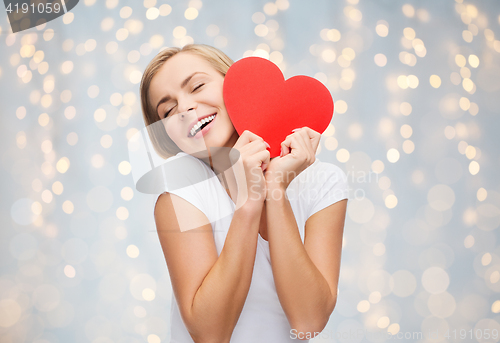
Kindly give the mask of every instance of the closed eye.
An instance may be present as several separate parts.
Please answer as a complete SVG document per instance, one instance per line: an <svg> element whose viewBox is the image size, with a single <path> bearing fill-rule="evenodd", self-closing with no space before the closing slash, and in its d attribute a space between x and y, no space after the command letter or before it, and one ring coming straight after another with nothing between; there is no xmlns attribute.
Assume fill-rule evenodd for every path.
<svg viewBox="0 0 500 343"><path fill-rule="evenodd" d="M199 84L201 85L196 86L193 90L193 92L197 90L205 84L203 83Z"/></svg>
<svg viewBox="0 0 500 343"><path fill-rule="evenodd" d="M194 92L199 89L203 86L204 86L204 83L202 83L200 84L194 88L192 92ZM165 113L163 118L166 118L172 110L174 108L172 108Z"/></svg>
<svg viewBox="0 0 500 343"><path fill-rule="evenodd" d="M169 115L168 114L174 109L172 108L165 113L163 118L165 118Z"/></svg>

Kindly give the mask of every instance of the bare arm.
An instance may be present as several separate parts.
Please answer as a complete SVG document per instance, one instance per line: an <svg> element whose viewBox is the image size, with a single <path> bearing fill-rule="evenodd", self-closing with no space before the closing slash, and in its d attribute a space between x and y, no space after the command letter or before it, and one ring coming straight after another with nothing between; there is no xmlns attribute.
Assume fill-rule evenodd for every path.
<svg viewBox="0 0 500 343"><path fill-rule="evenodd" d="M240 154L235 162L227 173L233 176L231 195L237 205L221 252L218 257L210 222L204 213L192 204L178 196L167 193L159 197L155 211L155 217L159 236L171 278L173 291L177 301L182 318L191 336L196 343L222 343L229 342L244 305L250 286L254 267L260 221L266 192L266 187L263 172L270 159L270 154L263 139L247 130L243 132L233 147ZM222 155L222 162L229 157Z"/></svg>
<svg viewBox="0 0 500 343"><path fill-rule="evenodd" d="M316 332L321 332L327 323L336 304L343 233L347 200L341 200L311 215L305 223L305 236L303 245L290 203L286 197L286 189L294 178L315 162L315 157L321 134L307 127L293 130L281 144L282 154L271 161L265 176L267 183L266 215L272 268L279 300L292 328L298 332L298 339L307 338Z"/></svg>
<svg viewBox="0 0 500 343"><path fill-rule="evenodd" d="M336 303L340 266L341 248L346 206L347 201L340 201L314 214L307 220L305 229L306 235L304 245L301 239L293 212L289 202L284 195L285 189L280 189L282 196L277 200L268 197L266 204L266 211L271 260L278 296L292 328L298 331L298 337L306 337L307 333L321 332L327 323Z"/></svg>
<svg viewBox="0 0 500 343"><path fill-rule="evenodd" d="M173 291L179 306L182 317L191 336L195 342L229 342L230 338L244 305L250 285L253 272L262 207L242 207L236 210L233 216L221 254L218 257L211 226L206 216L196 207L178 196L167 193L159 197L155 210L155 217L159 237L166 260L172 282ZM181 232L177 218L181 216L183 223L197 228Z"/></svg>

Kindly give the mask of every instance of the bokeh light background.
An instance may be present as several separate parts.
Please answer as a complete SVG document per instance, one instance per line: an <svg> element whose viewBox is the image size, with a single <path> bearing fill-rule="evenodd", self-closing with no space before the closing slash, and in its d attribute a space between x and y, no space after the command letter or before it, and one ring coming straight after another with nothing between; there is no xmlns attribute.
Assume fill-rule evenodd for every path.
<svg viewBox="0 0 500 343"><path fill-rule="evenodd" d="M388 339L366 335L344 339L333 334L361 328L369 333L439 332L439 339L408 339L415 342L440 342L449 328L452 341L499 341L484 338L484 329L500 329L500 244L497 239L500 220L499 158L500 58L500 4L496 1L275 1L155 1L82 0L72 11L45 25L11 35L5 11L0 14L1 147L0 342L92 342L97 343L168 342L172 291L169 276L154 227L153 208L156 197L136 192L128 163L127 139L144 127L139 102L139 82L145 66L162 47L194 42L215 45L235 60L255 54L275 61L287 77L302 74L317 78L330 88L335 101L335 115L321 142L318 158L339 165L348 175L351 192L346 221L338 304L319 342L382 342ZM468 331L468 339L460 339L460 330ZM477 338L469 338L471 328Z"/></svg>

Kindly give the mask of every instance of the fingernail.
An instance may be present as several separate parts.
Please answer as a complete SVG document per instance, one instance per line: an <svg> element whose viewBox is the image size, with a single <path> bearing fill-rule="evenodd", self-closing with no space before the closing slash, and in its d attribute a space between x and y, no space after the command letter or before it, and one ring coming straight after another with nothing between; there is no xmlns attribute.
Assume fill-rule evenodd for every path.
<svg viewBox="0 0 500 343"><path fill-rule="evenodd" d="M293 130L291 131L294 132L301 129L302 128L297 128Z"/></svg>
<svg viewBox="0 0 500 343"><path fill-rule="evenodd" d="M270 145L266 142L264 140L265 145L269 148L270 148Z"/></svg>
<svg viewBox="0 0 500 343"><path fill-rule="evenodd" d="M283 156L283 149L281 148L280 158L281 157Z"/></svg>

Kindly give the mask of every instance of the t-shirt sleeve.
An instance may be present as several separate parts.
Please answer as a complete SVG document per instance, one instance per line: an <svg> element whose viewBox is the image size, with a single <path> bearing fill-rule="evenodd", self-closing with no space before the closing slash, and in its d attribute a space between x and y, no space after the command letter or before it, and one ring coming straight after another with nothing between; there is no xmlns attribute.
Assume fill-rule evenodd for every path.
<svg viewBox="0 0 500 343"><path fill-rule="evenodd" d="M198 187L194 186L189 186L185 188L173 190L168 191L168 193L173 194L185 200L193 205L201 211L206 215L207 215L205 208L203 199L201 195L201 190L198 184Z"/></svg>
<svg viewBox="0 0 500 343"><path fill-rule="evenodd" d="M202 162L191 156L187 155L178 156L175 160L176 164L172 164L169 168L164 168L164 175L165 191L171 194L173 194L185 200L193 205L201 211L208 217L209 210L206 203L207 191L207 181L210 177L203 165Z"/></svg>
<svg viewBox="0 0 500 343"><path fill-rule="evenodd" d="M323 162L322 167L316 176L317 179L313 181L315 190L315 196L311 197L309 214L308 217L325 208L332 204L344 199L348 199L349 191L349 186L345 172L337 166L330 163Z"/></svg>

